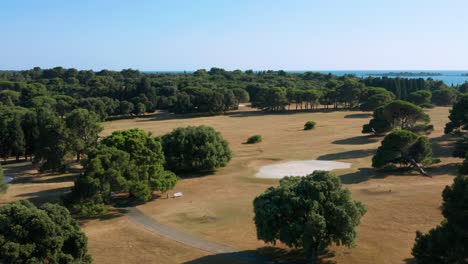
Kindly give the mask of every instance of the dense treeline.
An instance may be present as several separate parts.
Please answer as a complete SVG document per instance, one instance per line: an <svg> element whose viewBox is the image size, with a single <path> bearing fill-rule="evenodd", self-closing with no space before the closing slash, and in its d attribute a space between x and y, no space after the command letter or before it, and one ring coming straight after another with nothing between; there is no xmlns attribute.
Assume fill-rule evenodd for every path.
<svg viewBox="0 0 468 264"><path fill-rule="evenodd" d="M123 115L137 115L161 109L177 113L198 113L219 114L233 109L237 109L240 103L251 102L251 106L267 111L315 109L320 108L359 108L365 111L375 111L397 99L409 101L421 107L429 107L433 104L442 105L450 105L467 89L467 84L452 88L448 87L441 82L429 79L377 78L371 77L363 79L349 75L341 76L309 72L303 73L288 73L284 71L227 71L218 68L178 74L144 73L130 69L119 71L102 70L97 72L86 70L66 69L58 67L51 69L36 68L24 71L5 71L0 73L0 157L5 159L11 157L19 158L23 156L42 163L42 170L62 170L66 155L73 154L79 161L85 150L96 146L97 136L101 129L99 123L110 116Z"/></svg>
<svg viewBox="0 0 468 264"><path fill-rule="evenodd" d="M217 68L209 70L198 70L193 73L168 74L160 73L143 73L129 68L120 72L104 70L96 72L88 70L65 69L61 67L50 69L37 68L21 71L0 71L0 104L6 106L17 106L26 108L49 107L58 113L61 117L77 108L83 108L97 113L101 119L116 115L137 115L162 109L177 113L203 113L218 114L238 107L239 103L251 101L253 106L265 110L284 110L294 104L293 109L310 109L318 107L351 108L364 104L371 96L374 103L392 96L396 99L415 101L419 104L429 104L448 105L452 104L460 92L465 92L466 85L453 88L447 87L443 82L430 79L380 78L371 77L363 79L350 75L340 76L310 72L300 73L288 73L284 71L227 71ZM381 87L390 93L376 97L372 87ZM424 100L428 94L413 94L422 90L430 92L430 101Z"/></svg>

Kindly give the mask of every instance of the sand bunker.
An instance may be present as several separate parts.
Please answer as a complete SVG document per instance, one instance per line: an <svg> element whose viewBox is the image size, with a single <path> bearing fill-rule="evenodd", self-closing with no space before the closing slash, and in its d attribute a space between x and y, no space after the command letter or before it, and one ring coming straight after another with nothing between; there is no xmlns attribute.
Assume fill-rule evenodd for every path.
<svg viewBox="0 0 468 264"><path fill-rule="evenodd" d="M263 178L282 178L286 176L305 176L312 173L314 171L319 170L330 171L336 169L346 169L351 167L350 163L337 162L333 161L309 160L304 160L300 161L292 161L283 163L267 165L262 167L256 175L256 177Z"/></svg>

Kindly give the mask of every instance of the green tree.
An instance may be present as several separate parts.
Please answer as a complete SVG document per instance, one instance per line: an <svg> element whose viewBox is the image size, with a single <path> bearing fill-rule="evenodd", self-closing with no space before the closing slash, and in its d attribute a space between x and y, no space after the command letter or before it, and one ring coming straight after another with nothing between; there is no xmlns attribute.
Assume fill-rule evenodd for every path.
<svg viewBox="0 0 468 264"><path fill-rule="evenodd" d="M452 185L446 187L442 193L443 202L442 207L442 213L445 218L440 225L432 229L428 233L423 234L419 231L416 232L416 236L415 243L412 250L412 254L418 263L429 264L459 264L466 263L468 256L468 176L458 176Z"/></svg>
<svg viewBox="0 0 468 264"><path fill-rule="evenodd" d="M453 104L456 100L458 93L455 89L451 88L442 88L432 92L432 101L435 105L442 106L447 106Z"/></svg>
<svg viewBox="0 0 468 264"><path fill-rule="evenodd" d="M419 90L409 94L408 100L413 103L420 106L425 106L430 105L432 96L432 94L430 91L426 90Z"/></svg>
<svg viewBox="0 0 468 264"><path fill-rule="evenodd" d="M367 89L367 90L364 98L361 98L362 102L361 106L360 104L360 109L363 111L373 111L380 107L384 106L389 103L395 99L395 95L391 92L383 88L379 88L371 87Z"/></svg>
<svg viewBox="0 0 468 264"><path fill-rule="evenodd" d="M279 187L271 187L254 199L254 219L257 231L257 237L265 242L275 244L277 240L291 247L302 248L311 259L311 263L315 263L321 251L333 243L348 246L353 245L356 235L355 229L366 210L360 202L353 201L350 193L347 189L343 189L339 178L325 171L317 171L305 177L286 177L281 180Z"/></svg>
<svg viewBox="0 0 468 264"><path fill-rule="evenodd" d="M394 165L398 164L406 166L412 166L418 169L421 174L427 175L420 164L427 165L432 163L432 150L428 138L406 130L396 130L386 136L383 140L372 160L372 167L377 168L382 168L389 165Z"/></svg>
<svg viewBox="0 0 468 264"><path fill-rule="evenodd" d="M84 233L80 229L78 224L70 215L67 209L57 204L45 204L38 208L31 203L25 200L8 204L0 208L0 219L2 219L0 227L0 263L53 263L57 264L62 263L91 263L91 258L87 253L87 239Z"/></svg>
<svg viewBox="0 0 468 264"><path fill-rule="evenodd" d="M21 93L16 91L10 90L1 90L0 93L0 103L3 103L4 105L11 106L15 105L20 101Z"/></svg>
<svg viewBox="0 0 468 264"><path fill-rule="evenodd" d="M273 88L261 88L258 92L256 96L256 101L252 102L252 107L258 108L267 111L273 111L284 110L286 105L288 105L287 95L286 93L286 89L277 87Z"/></svg>
<svg viewBox="0 0 468 264"><path fill-rule="evenodd" d="M82 155L89 149L97 145L98 135L102 131L102 127L99 123L99 116L95 113L89 111L85 109L75 109L70 113L66 115L65 121L70 134L70 142L71 148L75 152L77 157L77 161L80 161Z"/></svg>
<svg viewBox="0 0 468 264"><path fill-rule="evenodd" d="M363 133L371 133L380 134L388 132L394 129L403 129L418 132L422 131L427 132L433 127L429 125L430 117L420 107L408 102L398 100L390 103L381 108L377 108L374 112L373 118L370 120L369 124L363 125Z"/></svg>
<svg viewBox="0 0 468 264"><path fill-rule="evenodd" d="M227 141L223 139L220 133L210 127L204 126L192 127L178 128L167 134L162 137L162 142L168 168L173 171L196 171L211 170L215 168L226 166L231 159L232 155Z"/></svg>
<svg viewBox="0 0 468 264"><path fill-rule="evenodd" d="M0 107L0 157L6 159L11 156L16 156L17 161L21 155L25 152L25 137L21 126L23 118L27 110L23 108L19 107Z"/></svg>
<svg viewBox="0 0 468 264"><path fill-rule="evenodd" d="M450 115L449 116L450 122L446 124L445 128L445 132L446 134L450 133L455 130L460 129L464 130L468 130L468 94L465 94L455 103L450 111Z"/></svg>
<svg viewBox="0 0 468 264"><path fill-rule="evenodd" d="M62 171L65 169L65 157L69 149L69 135L64 120L57 115L52 109L42 108L37 110L36 113L37 137L34 149L34 157L36 162L43 162L41 166L41 170Z"/></svg>

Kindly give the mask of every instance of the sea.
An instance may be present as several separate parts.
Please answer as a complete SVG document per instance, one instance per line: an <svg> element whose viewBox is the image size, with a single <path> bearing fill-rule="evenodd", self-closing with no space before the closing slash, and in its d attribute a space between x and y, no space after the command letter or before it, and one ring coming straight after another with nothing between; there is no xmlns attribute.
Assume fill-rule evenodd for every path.
<svg viewBox="0 0 468 264"><path fill-rule="evenodd" d="M404 75L395 75L387 76L385 77L393 78L397 77L404 78L422 78L426 79L431 78L435 80L439 80L443 81L446 85L450 86L455 85L453 86L464 84L462 83L468 82L468 76L463 76L463 74L467 74L468 70L464 71L445 71L423 70L310 70L310 72L314 72L318 72L326 74L330 73L338 76L342 76L348 74L354 75L357 77L363 77L363 78L371 76L376 77L381 77L388 73L410 73L415 74L410 76ZM185 73L189 74L195 72L192 70L190 71L144 71L144 73L152 73L175 74L181 74ZM416 75L421 72L426 73L438 73L438 75L428 76ZM295 73L300 73L309 72L308 70L292 70L286 72Z"/></svg>

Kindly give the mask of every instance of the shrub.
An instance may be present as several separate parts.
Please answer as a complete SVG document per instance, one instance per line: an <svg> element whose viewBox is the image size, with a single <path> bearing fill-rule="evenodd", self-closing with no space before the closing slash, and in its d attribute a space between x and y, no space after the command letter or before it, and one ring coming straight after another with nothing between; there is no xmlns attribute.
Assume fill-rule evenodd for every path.
<svg viewBox="0 0 468 264"><path fill-rule="evenodd" d="M162 143L166 160L166 167L173 171L198 172L198 171L211 170L215 168L226 166L231 159L232 155L228 142L222 138L221 134L211 127L205 126L178 128L167 134L162 137Z"/></svg>
<svg viewBox="0 0 468 264"><path fill-rule="evenodd" d="M260 143L262 140L262 136L260 135L254 135L250 137L249 137L246 142L246 144L253 144Z"/></svg>
<svg viewBox="0 0 468 264"><path fill-rule="evenodd" d="M310 130L315 128L316 124L317 123L313 121L309 121L307 122L306 122L304 126L304 130Z"/></svg>

